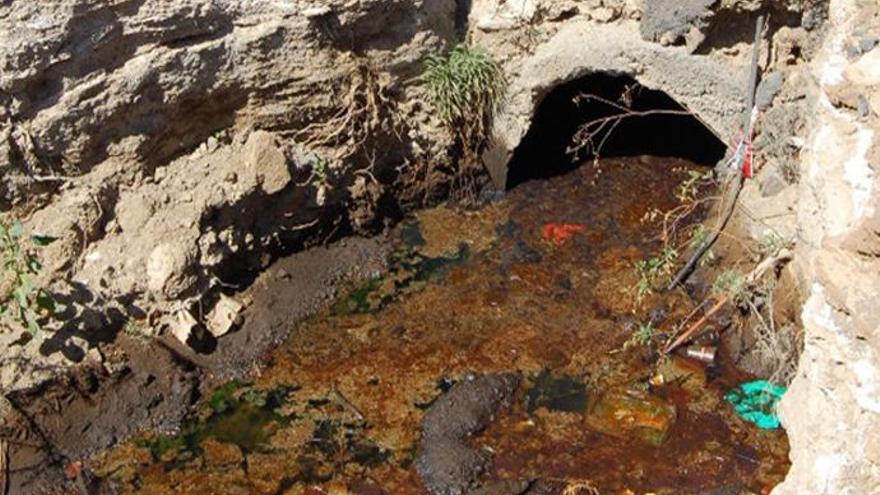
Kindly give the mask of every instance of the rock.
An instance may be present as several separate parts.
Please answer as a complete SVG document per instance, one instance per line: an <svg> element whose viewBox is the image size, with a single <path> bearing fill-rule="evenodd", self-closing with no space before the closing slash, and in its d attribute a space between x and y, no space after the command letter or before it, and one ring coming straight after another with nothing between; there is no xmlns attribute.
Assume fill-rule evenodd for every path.
<svg viewBox="0 0 880 495"><path fill-rule="evenodd" d="M118 203L116 207L116 221L121 229L124 231L136 232L145 226L154 213L154 206L152 201L141 194L136 193L127 196L125 200Z"/></svg>
<svg viewBox="0 0 880 495"><path fill-rule="evenodd" d="M474 2L469 16L475 26L480 30L486 32L504 31L518 28L524 23L530 22L535 16L537 12L537 6L535 0L511 0L503 2L490 1Z"/></svg>
<svg viewBox="0 0 880 495"><path fill-rule="evenodd" d="M845 78L852 84L860 86L869 86L880 85L880 47L876 47L845 69L844 74Z"/></svg>
<svg viewBox="0 0 880 495"><path fill-rule="evenodd" d="M641 35L646 41L659 42L663 44L678 44L697 34L702 36L701 32L708 24L708 20L713 14L711 7L717 2L714 0L647 0L642 14L639 29Z"/></svg>
<svg viewBox="0 0 880 495"><path fill-rule="evenodd" d="M153 292L156 297L167 299L174 299L180 297L191 288L196 279L190 272L192 268L191 265L196 258L194 251L194 246L167 243L163 243L153 249L148 258L146 267L147 283L149 290Z"/></svg>
<svg viewBox="0 0 880 495"><path fill-rule="evenodd" d="M859 48L862 53L866 53L870 51L878 45L878 41L880 41L877 37L870 36L866 36L859 40Z"/></svg>
<svg viewBox="0 0 880 495"><path fill-rule="evenodd" d="M590 10L589 14L592 19L598 22L606 23L614 20L619 16L619 12L614 9L607 7L601 7L599 8Z"/></svg>
<svg viewBox="0 0 880 495"><path fill-rule="evenodd" d="M310 19L326 16L332 12L331 8L327 6L317 6L304 9L301 14Z"/></svg>
<svg viewBox="0 0 880 495"><path fill-rule="evenodd" d="M172 335L177 339L184 344L186 344L194 329L198 326L198 322L188 310L181 309L172 316L168 322L168 325Z"/></svg>
<svg viewBox="0 0 880 495"><path fill-rule="evenodd" d="M857 102L857 113L860 118L865 118L869 116L871 112L871 108L868 99L863 95L859 95Z"/></svg>
<svg viewBox="0 0 880 495"><path fill-rule="evenodd" d="M788 186L779 169L780 168L775 162L770 164L769 164L759 173L758 178L760 185L761 193L763 197L768 197L775 196Z"/></svg>
<svg viewBox="0 0 880 495"><path fill-rule="evenodd" d="M426 489L433 495L461 495L473 488L473 482L486 465L487 459L482 453L470 447L467 443L469 436L486 427L498 410L510 401L519 383L519 376L511 374L499 374L475 377L471 375L455 385L425 412L422 428L422 436L416 461L416 468Z"/></svg>
<svg viewBox="0 0 880 495"><path fill-rule="evenodd" d="M257 131L252 133L245 145L245 165L256 174L257 180L266 194L274 194L284 189L292 180L288 166L288 161L282 150L278 147L272 134L264 131Z"/></svg>
<svg viewBox="0 0 880 495"><path fill-rule="evenodd" d="M218 139L214 136L210 136L207 141L206 144L206 150L209 152L213 152L217 150L219 146L219 144Z"/></svg>
<svg viewBox="0 0 880 495"><path fill-rule="evenodd" d="M859 493L878 493L878 467L880 460L880 395L877 378L880 374L880 316L875 295L880 292L878 257L870 254L877 244L878 174L877 134L873 123L854 120L851 109L820 104L812 105L812 128L801 154L802 173L798 188L796 215L797 239L793 268L805 300L798 315L803 344L798 371L777 409L789 438L792 466L783 482L772 491L776 495ZM845 53L840 40L870 16L867 3L831 0L827 29L837 37L824 39L819 56L811 62L822 90L829 92L829 85L855 84L873 107L876 89L864 89L877 84L880 77L880 49L876 46L844 71L844 82L838 76Z"/></svg>
<svg viewBox="0 0 880 495"><path fill-rule="evenodd" d="M779 71L773 71L766 75L761 81L756 92L756 103L758 107L764 109L770 106L776 96L780 91L784 82L784 74Z"/></svg>
<svg viewBox="0 0 880 495"><path fill-rule="evenodd" d="M869 104L871 109L875 115L880 115L880 92L874 92L869 98Z"/></svg>
<svg viewBox="0 0 880 495"><path fill-rule="evenodd" d="M218 301L208 316L206 322L208 330L216 339L228 333L237 322L239 314L244 307L242 303L231 297L221 294Z"/></svg>

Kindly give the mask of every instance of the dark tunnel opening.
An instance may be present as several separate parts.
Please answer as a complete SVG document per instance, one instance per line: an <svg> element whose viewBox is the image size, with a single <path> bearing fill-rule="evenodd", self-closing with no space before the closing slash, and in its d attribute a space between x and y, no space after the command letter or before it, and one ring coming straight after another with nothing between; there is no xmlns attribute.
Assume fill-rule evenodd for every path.
<svg viewBox="0 0 880 495"><path fill-rule="evenodd" d="M531 179L545 179L567 173L595 155L590 151L583 151L577 156L567 152L579 127L586 123L623 112L610 104L593 98L575 103L574 99L579 95L594 95L634 111L663 110L681 111L685 109L665 93L640 86L634 78L597 72L554 88L541 102L529 130L515 151L508 165L507 185L509 189ZM726 145L695 116L669 113L624 118L605 136L613 121L595 136L594 143L602 143L600 156L604 158L647 155L682 158L707 166L713 166L724 157Z"/></svg>

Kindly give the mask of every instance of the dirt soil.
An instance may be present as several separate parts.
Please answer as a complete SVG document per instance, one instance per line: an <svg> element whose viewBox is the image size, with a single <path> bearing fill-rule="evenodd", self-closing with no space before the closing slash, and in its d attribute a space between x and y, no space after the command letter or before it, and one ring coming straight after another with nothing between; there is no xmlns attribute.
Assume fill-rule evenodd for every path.
<svg viewBox="0 0 880 495"><path fill-rule="evenodd" d="M594 487L602 493L738 493L746 488L762 494L782 480L787 470L787 439L782 431L761 431L737 418L721 395L748 376L737 373L723 353L718 366L707 369L679 359L658 361L654 350L696 304L683 292L649 296L638 306L631 290L637 279L632 265L659 249L657 224L643 221L650 209L676 206L675 189L693 167L679 159L609 159L559 178L523 184L501 202L480 210L420 215L437 221L407 221L398 229L388 274L356 286L327 311L291 328L289 339L268 355L268 366L248 382L232 382L208 395L177 436L147 435L85 460L84 466L116 485L122 493L292 493L425 494L425 456L417 463L427 411L450 387L474 374L517 373L524 377L508 410L501 410L483 432L474 431L464 452L480 452L490 461L472 485L489 494L528 485L529 493L562 493L567 489ZM675 414L640 420L662 431L656 436L596 429L596 404L619 393ZM645 345L633 345L638 328L649 321L656 330ZM487 411L495 409L497 394L486 394ZM483 425L481 421L453 436L459 439ZM650 386L649 379L661 374L665 381ZM450 228L456 220L475 229ZM433 493L461 493L436 486ZM551 226L568 224L567 235ZM461 418L451 414L446 420L459 423Z"/></svg>
<svg viewBox="0 0 880 495"><path fill-rule="evenodd" d="M250 302L238 331L221 340L213 339L207 331L201 332L192 349L168 335L154 339L139 333L136 326L121 334L114 343L102 345L102 355L72 374L47 382L43 386L9 394L8 398L15 410L4 426L10 437L11 493L35 493L48 487L62 485L66 477L65 470L74 462L147 428L163 432L174 431L204 392L225 379L252 374L261 356L284 339L291 329L291 322L301 320L324 307L335 298L340 287L382 273L385 268L387 250L381 239L350 238L327 247L318 247L283 259L258 278L246 292L236 296Z"/></svg>

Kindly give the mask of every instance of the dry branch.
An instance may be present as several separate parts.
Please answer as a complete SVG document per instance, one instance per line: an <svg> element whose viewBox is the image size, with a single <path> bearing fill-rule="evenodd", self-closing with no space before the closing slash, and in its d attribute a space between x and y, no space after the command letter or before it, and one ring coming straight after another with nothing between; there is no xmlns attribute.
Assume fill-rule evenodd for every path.
<svg viewBox="0 0 880 495"><path fill-rule="evenodd" d="M630 107L631 101L630 94L633 88L629 87L622 97L623 103L618 103L594 94L581 93L572 100L577 106L582 102L597 101L618 111L618 113L594 119L580 125L572 138L572 145L566 149L566 154L573 155L576 160L584 149L598 158L605 143L610 136L621 122L627 119L660 115L672 115L696 117L693 113L685 109L663 109L635 110Z"/></svg>
<svg viewBox="0 0 880 495"><path fill-rule="evenodd" d="M709 318L722 308L729 299L727 296L722 296L706 313L675 340L664 349L664 353L667 354L673 351L683 343L690 339L703 325Z"/></svg>
<svg viewBox="0 0 880 495"><path fill-rule="evenodd" d="M767 257L761 262L745 277L744 282L746 288L753 290L757 283L768 271L788 262L793 258L792 252L787 249L780 249L779 251ZM696 322L664 349L664 353L668 354L673 351L683 343L691 339L710 317L722 308L726 302L731 300L730 296L724 295ZM694 314L692 313L685 321L687 321ZM697 307L702 307L705 303L705 301ZM756 311L759 316L761 315Z"/></svg>

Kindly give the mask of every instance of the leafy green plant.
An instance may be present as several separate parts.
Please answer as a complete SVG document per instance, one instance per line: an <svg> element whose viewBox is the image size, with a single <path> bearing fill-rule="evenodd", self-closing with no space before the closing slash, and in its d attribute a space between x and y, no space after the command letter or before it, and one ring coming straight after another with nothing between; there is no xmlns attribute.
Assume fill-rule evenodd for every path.
<svg viewBox="0 0 880 495"><path fill-rule="evenodd" d="M311 185L319 186L328 184L330 176L330 170L328 161L322 158L318 158L313 164Z"/></svg>
<svg viewBox="0 0 880 495"><path fill-rule="evenodd" d="M670 246L665 246L658 256L636 262L635 267L635 271L638 279L632 290L635 294L638 305L644 300L644 298L652 293L655 281L661 277L670 275L673 271L674 265L679 256L678 251Z"/></svg>
<svg viewBox="0 0 880 495"><path fill-rule="evenodd" d="M421 78L427 88L427 99L451 130L458 135L465 147L471 152L483 145L488 136L488 127L494 114L501 104L507 84L500 66L484 51L460 43L445 55L433 54L427 57Z"/></svg>
<svg viewBox="0 0 880 495"><path fill-rule="evenodd" d="M778 233L773 231L768 231L762 238L760 242L759 251L761 254L767 256L775 254L784 249L790 248L793 243Z"/></svg>
<svg viewBox="0 0 880 495"><path fill-rule="evenodd" d="M707 230L703 224L698 224L693 227L690 239L688 244L690 249L697 249L706 239L708 234Z"/></svg>
<svg viewBox="0 0 880 495"><path fill-rule="evenodd" d="M9 222L0 218L0 256L2 256L3 269L0 275L0 315L11 314L35 337L41 329L39 321L40 313L54 313L54 300L47 290L36 286L34 279L42 269L41 261L28 246L28 240L24 237L22 224L16 220ZM48 236L32 235L29 242L35 247L41 247L49 244L55 239Z"/></svg>

